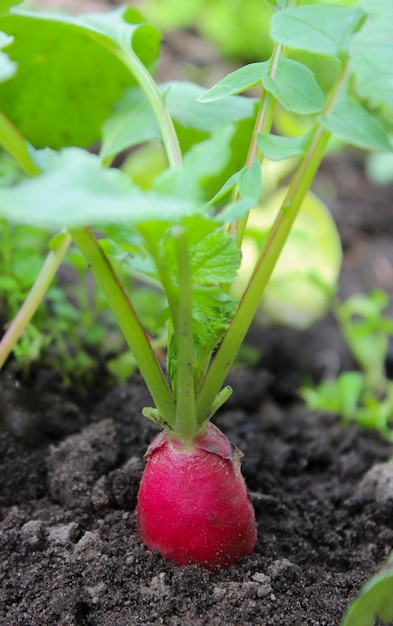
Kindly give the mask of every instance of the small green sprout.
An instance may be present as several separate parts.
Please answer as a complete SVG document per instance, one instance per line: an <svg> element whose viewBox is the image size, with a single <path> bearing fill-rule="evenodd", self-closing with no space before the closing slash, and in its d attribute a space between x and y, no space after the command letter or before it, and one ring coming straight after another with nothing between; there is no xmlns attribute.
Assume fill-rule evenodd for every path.
<svg viewBox="0 0 393 626"><path fill-rule="evenodd" d="M360 294L351 297L342 303L336 301L333 310L347 344L359 368L359 371L342 372L335 379L324 381L315 388L303 387L302 393L309 407L313 409L328 410L341 415L346 422L355 422L361 426L379 431L388 441L393 441L393 384L386 376L385 363L388 350L389 337L393 337L393 321L383 314L389 303L388 295L381 290L375 290L367 295Z"/></svg>

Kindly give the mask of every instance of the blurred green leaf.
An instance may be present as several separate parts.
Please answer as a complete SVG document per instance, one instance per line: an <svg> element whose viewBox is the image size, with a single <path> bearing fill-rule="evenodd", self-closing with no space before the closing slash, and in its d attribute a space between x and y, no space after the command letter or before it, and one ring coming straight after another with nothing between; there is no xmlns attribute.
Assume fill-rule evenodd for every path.
<svg viewBox="0 0 393 626"><path fill-rule="evenodd" d="M183 198L198 200L204 200L203 186L208 180L218 176L224 169L231 157L230 143L235 129L230 126L226 126L214 132L211 138L194 145L184 157L183 164L176 168L168 169L156 179L153 188L162 193L171 194L178 199Z"/></svg>
<svg viewBox="0 0 393 626"><path fill-rule="evenodd" d="M51 229L60 229L64 226L76 227L96 222L100 224L122 222L126 222L135 224L151 220L164 221L173 221L200 212L196 204L189 200L167 196L163 196L153 192L143 192L133 185L126 175L117 170L103 168L98 157L87 153L77 148L66 148L60 153L54 153L45 173L30 180L25 180L11 188L0 188L0 215L15 223L24 223Z"/></svg>
<svg viewBox="0 0 393 626"><path fill-rule="evenodd" d="M361 4L362 9L366 11L367 17L361 29L353 36L351 44L351 66L355 79L355 88L358 94L373 108L380 108L388 117L393 118L393 3L389 0L364 0Z"/></svg>
<svg viewBox="0 0 393 626"><path fill-rule="evenodd" d="M14 79L0 85L0 98L3 111L19 129L22 134L36 147L50 146L56 148L72 145L89 146L100 138L101 126L110 113L113 103L118 100L124 89L134 83L133 77L117 55L119 51L135 52L150 68L157 59L159 46L159 33L154 27L141 22L141 15L133 8L122 8L109 13L80 16L81 17L30 11L17 8L9 15L0 18L0 28L16 38L9 50L10 58L20 66Z"/></svg>
<svg viewBox="0 0 393 626"><path fill-rule="evenodd" d="M160 86L167 108L176 122L184 128L191 128L207 132L211 132L219 127L252 117L254 113L254 107L255 99L242 97L233 98L229 98L227 102L216 103L213 101L209 102L204 100L202 104L202 97L205 91L202 87L190 82L171 81Z"/></svg>
<svg viewBox="0 0 393 626"><path fill-rule="evenodd" d="M232 223L242 217L257 204L261 191L261 167L258 159L254 159L253 163L251 167L246 166L230 177L210 202L214 204L237 186L240 198L229 204L221 211L217 213L215 219L220 222L225 223Z"/></svg>
<svg viewBox="0 0 393 626"><path fill-rule="evenodd" d="M189 82L172 81L161 85L160 89L167 108L175 122L183 149L188 149L190 130L205 133L210 133L225 125L238 122L244 119L251 118L254 113L254 100L247 98L231 98L224 103L211 103L204 105L196 100L204 90L199 86ZM121 151L125 149L150 140L160 138L160 133L150 106L141 90L135 87L127 92L120 102L116 111L105 123L103 127L103 143L101 154L103 158L112 157ZM200 141L203 137L197 135L196 142Z"/></svg>
<svg viewBox="0 0 393 626"><path fill-rule="evenodd" d="M4 276L6 277L0 277L0 294L2 293L1 292L18 290L20 286L17 280L9 276Z"/></svg>
<svg viewBox="0 0 393 626"><path fill-rule="evenodd" d="M348 144L367 150L392 150L392 147L383 129L378 122L376 118L369 113L358 103L345 96L343 96L330 115L321 115L319 118L320 122L324 128L338 136Z"/></svg>
<svg viewBox="0 0 393 626"><path fill-rule="evenodd" d="M0 10L0 16L6 14L13 5L19 4L23 1L21 0L3 0L1 1Z"/></svg>
<svg viewBox="0 0 393 626"><path fill-rule="evenodd" d="M316 81L312 72L303 64L291 59L281 56L279 60L275 77L273 78L267 73L262 80L263 85L282 105L288 111L300 114L311 114L321 111L325 103L325 97L322 90Z"/></svg>
<svg viewBox="0 0 393 626"><path fill-rule="evenodd" d="M145 96L141 90L136 87L127 92L126 97L121 102L115 113L104 122L103 129L103 142L100 153L103 159L115 156L122 151L133 146L146 142L153 139L160 139L160 133L159 128L152 110Z"/></svg>
<svg viewBox="0 0 393 626"><path fill-rule="evenodd" d="M244 91L255 85L260 84L280 102L286 110L301 114L309 114L318 112L323 108L325 100L323 92L315 80L311 71L303 64L288 58L280 57L274 78L270 75L271 71L271 62L254 63L243 67L227 76L198 98L200 102L212 102Z"/></svg>
<svg viewBox="0 0 393 626"><path fill-rule="evenodd" d="M267 62L251 63L232 72L222 79L212 87L200 95L197 100L201 103L208 103L217 101L242 92L262 82L262 74L267 74L271 63Z"/></svg>
<svg viewBox="0 0 393 626"><path fill-rule="evenodd" d="M263 156L273 161L277 161L305 154L310 140L310 135L299 136L295 137L285 137L278 135L274 135L267 133L258 133L257 139L259 148Z"/></svg>
<svg viewBox="0 0 393 626"><path fill-rule="evenodd" d="M306 5L284 9L274 14L271 21L271 35L273 40L292 48L322 54L327 54L340 56L348 53L351 36L362 18L362 12L356 7L351 8L337 5L330 6L320 5Z"/></svg>

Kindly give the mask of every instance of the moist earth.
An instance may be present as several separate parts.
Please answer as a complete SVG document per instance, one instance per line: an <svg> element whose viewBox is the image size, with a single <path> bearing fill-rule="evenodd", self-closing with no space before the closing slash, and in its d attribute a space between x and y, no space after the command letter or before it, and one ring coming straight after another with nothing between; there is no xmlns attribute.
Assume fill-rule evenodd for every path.
<svg viewBox="0 0 393 626"><path fill-rule="evenodd" d="M258 539L255 554L224 571L212 573L195 566L177 567L142 546L136 530L135 513L137 491L144 464L143 455L157 428L140 415L140 407L149 405L149 396L139 376L97 398L78 400L48 391L48 376L37 376L34 393L22 387L7 373L1 377L2 423L0 434L1 509L0 526L0 623L6 626L119 626L142 625L191 626L235 624L273 626L338 625L347 606L366 580L384 563L393 543L393 492L382 485L393 474L388 460L392 448L374 433L359 430L354 424L344 428L337 416L307 412L289 386L264 369L235 371L230 378L235 397L214 421L244 453L243 469L257 517Z"/></svg>

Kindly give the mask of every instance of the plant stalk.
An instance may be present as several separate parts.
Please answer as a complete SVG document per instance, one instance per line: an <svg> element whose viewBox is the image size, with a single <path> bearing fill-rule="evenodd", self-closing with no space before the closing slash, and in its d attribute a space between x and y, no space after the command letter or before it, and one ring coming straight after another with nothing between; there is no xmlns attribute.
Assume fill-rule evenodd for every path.
<svg viewBox="0 0 393 626"><path fill-rule="evenodd" d="M176 167L182 163L182 156L179 141L171 118L164 104L162 96L153 78L149 72L132 49L126 49L115 45L108 40L104 41L100 36L99 43L106 46L127 68L134 76L145 95L155 115L161 133L161 137L166 150L167 155L170 166ZM90 37L94 38L94 34L90 33Z"/></svg>
<svg viewBox="0 0 393 626"><path fill-rule="evenodd" d="M252 137L245 164L245 166L251 167L258 150L257 139L258 132L264 132L269 133L273 123L274 110L276 105L276 98L270 93L263 88L262 91L258 112L253 131ZM241 247L249 216L249 211L232 227L233 232L236 232L236 240L239 247ZM282 45L276 43L274 47L271 59L271 67L270 76L274 79L276 73L279 60L283 49ZM261 155L260 162L262 163L263 157ZM235 195L238 196L238 189Z"/></svg>
<svg viewBox="0 0 393 626"><path fill-rule="evenodd" d="M43 265L37 278L26 299L0 342L0 368L1 368L26 327L32 318L45 295L71 242L71 236L66 232L64 232L60 245L49 253Z"/></svg>
<svg viewBox="0 0 393 626"><path fill-rule="evenodd" d="M253 273L226 334L218 350L206 377L196 401L196 411L198 423L203 424L208 418L211 406L217 397L243 341L259 306L262 295L276 264L304 198L310 187L324 155L331 133L323 129L317 121L310 143L309 149L300 161L291 181L288 191L260 255ZM349 69L349 63L347 59L343 64L340 78L325 108L325 114L330 114L333 110L339 97L347 84Z"/></svg>
<svg viewBox="0 0 393 626"><path fill-rule="evenodd" d="M26 174L30 176L34 176L39 174L40 170L30 155L28 143L8 118L0 110L0 145L11 155Z"/></svg>
<svg viewBox="0 0 393 626"><path fill-rule="evenodd" d="M91 230L87 228L81 229L71 229L70 234L83 255L98 285L102 290L112 310L128 344L137 362L141 373L151 394L162 420L170 425L174 423L176 413L174 400L156 355L141 323L131 303L111 265Z"/></svg>
<svg viewBox="0 0 393 626"><path fill-rule="evenodd" d="M322 159L330 134L326 131L318 129L313 143L313 147L300 164L298 170L293 179L281 209L271 230L264 248L255 268L249 283L243 295L237 310L212 364L196 402L198 423L203 423L207 418L211 405L218 394L233 363L235 357L243 342L260 303L262 294L269 280L302 202Z"/></svg>
<svg viewBox="0 0 393 626"><path fill-rule="evenodd" d="M175 332L175 338L177 351L176 386L176 417L174 430L183 440L190 440L195 436L197 429L195 410L194 370L193 365L193 330L192 307L192 287L190 261L186 235L183 229L179 229L174 233L177 255L179 274L178 323Z"/></svg>

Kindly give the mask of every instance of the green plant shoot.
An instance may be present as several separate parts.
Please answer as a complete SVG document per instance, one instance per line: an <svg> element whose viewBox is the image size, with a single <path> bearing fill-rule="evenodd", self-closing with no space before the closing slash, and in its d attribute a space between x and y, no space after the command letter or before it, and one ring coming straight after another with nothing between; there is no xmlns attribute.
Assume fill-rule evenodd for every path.
<svg viewBox="0 0 393 626"><path fill-rule="evenodd" d="M6 224L35 226L52 234L65 230L57 246L50 254L28 297L0 345L0 364L4 361L37 309L71 241L78 247L110 307L150 391L155 406L144 412L181 440L191 440L204 430L208 421L230 393L224 382L257 310L264 291L333 134L345 142L367 150L392 150L380 121L392 114L393 106L378 72L374 72L377 84L369 107L364 90L363 42L379 32L381 21L375 18L375 3L361 2L354 6L301 5L293 1L270 3L270 35L274 43L270 59L244 66L204 93L200 87L187 83L155 84L152 74L159 52L159 32L130 6L109 13L74 17L30 11L8 3L0 18L2 51L0 143L18 170L18 177L0 188L0 217ZM294 160L293 176L244 289L235 298L230 289L240 267L243 239L248 217L261 198L261 160L290 158ZM127 274L137 276L163 296L154 333L167 332L167 363L164 371L155 351L154 336L149 335L117 270L122 257ZM161 141L168 162L147 185L140 186L126 174L109 166L125 148ZM291 58L290 49L332 57L340 67L335 84L325 93L307 66ZM304 136L275 138L271 130L277 106L305 119L309 130ZM57 96L46 100L35 116L37 91L45 88ZM386 65L378 46L369 50L376 67ZM260 87L260 102L239 94L253 86ZM97 157L85 149L101 138L101 152ZM48 34L59 42L55 53L48 54ZM379 0L380 10L389 13L389 7ZM46 70L42 72L35 61L38 57ZM110 108L120 101L113 115ZM83 65L74 61L83 56Z"/></svg>

